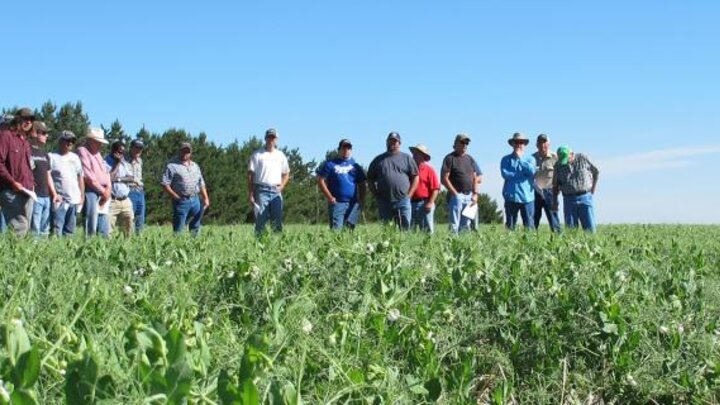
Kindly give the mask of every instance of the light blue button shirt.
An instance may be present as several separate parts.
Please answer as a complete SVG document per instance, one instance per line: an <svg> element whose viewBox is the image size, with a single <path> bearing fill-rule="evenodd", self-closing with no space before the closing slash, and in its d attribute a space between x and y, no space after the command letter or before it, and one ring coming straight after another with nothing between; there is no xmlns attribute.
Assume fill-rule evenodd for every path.
<svg viewBox="0 0 720 405"><path fill-rule="evenodd" d="M512 153L503 157L501 161L501 173L504 180L503 192L503 196L505 200L518 203L528 203L534 201L534 190L533 186L536 169L534 160L531 156L518 158L514 153Z"/></svg>

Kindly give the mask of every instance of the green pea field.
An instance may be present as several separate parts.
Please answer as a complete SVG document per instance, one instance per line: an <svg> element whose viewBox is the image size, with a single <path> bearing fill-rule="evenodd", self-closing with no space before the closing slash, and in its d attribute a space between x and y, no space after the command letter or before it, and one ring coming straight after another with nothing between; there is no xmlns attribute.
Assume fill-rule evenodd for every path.
<svg viewBox="0 0 720 405"><path fill-rule="evenodd" d="M483 226L479 232L451 236L442 225L436 235L398 232L394 228L368 224L352 232L334 233L322 226L287 225L284 233L255 238L251 226L204 226L199 237L173 236L169 227L149 227L143 234L127 239L16 239L11 235L0 236L0 404L422 404L495 404L720 403L720 226L601 226L595 235L572 231L553 236L544 226L540 232L508 232L499 226Z"/></svg>

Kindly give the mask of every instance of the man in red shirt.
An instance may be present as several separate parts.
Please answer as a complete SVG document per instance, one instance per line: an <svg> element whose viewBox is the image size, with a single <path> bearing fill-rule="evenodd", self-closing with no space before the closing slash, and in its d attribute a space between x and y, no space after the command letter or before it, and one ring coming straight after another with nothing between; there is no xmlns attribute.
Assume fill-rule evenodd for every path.
<svg viewBox="0 0 720 405"><path fill-rule="evenodd" d="M434 231L434 218L435 200L439 192L440 186L439 179L437 173L429 163L431 156L427 148L423 145L419 145L409 148L415 162L418 167L418 186L411 198L412 227L432 234Z"/></svg>
<svg viewBox="0 0 720 405"><path fill-rule="evenodd" d="M31 166L31 152L30 145L27 139L32 131L35 118L33 111L28 108L22 108L16 112L8 128L0 130L0 203L5 221L19 237L27 234L30 223L29 219L32 213L33 201L31 197L34 193L34 179Z"/></svg>

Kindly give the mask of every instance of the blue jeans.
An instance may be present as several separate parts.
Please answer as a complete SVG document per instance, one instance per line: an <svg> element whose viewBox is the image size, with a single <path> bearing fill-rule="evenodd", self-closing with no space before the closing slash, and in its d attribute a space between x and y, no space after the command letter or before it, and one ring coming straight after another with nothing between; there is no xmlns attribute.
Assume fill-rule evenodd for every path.
<svg viewBox="0 0 720 405"><path fill-rule="evenodd" d="M594 212L594 206L592 194L590 192L580 196L565 196L563 197L565 224L566 228L577 228L579 223L581 224L583 229L594 233L596 230L596 226Z"/></svg>
<svg viewBox="0 0 720 405"><path fill-rule="evenodd" d="M109 237L110 229L109 219L107 214L100 214L98 211L98 204L100 197L100 195L93 191L86 191L85 198L85 232L86 236L93 236L98 234L106 238Z"/></svg>
<svg viewBox="0 0 720 405"><path fill-rule="evenodd" d="M58 207L53 210L53 232L57 237L70 235L74 234L76 227L77 205L64 202L62 202Z"/></svg>
<svg viewBox="0 0 720 405"><path fill-rule="evenodd" d="M557 211L553 211L552 207L554 198L552 189L543 189L541 194L535 192L534 217L534 225L535 229L539 229L539 224L542 217L543 209L545 213L552 231L558 233L560 232L560 225Z"/></svg>
<svg viewBox="0 0 720 405"><path fill-rule="evenodd" d="M356 224L349 221L353 209L357 209L357 201L351 201L349 202L337 202L334 204L328 204L328 215L330 228L334 230L341 230L345 226L353 230Z"/></svg>
<svg viewBox="0 0 720 405"><path fill-rule="evenodd" d="M254 187L254 194L255 204L259 205L259 210L255 220L255 231L256 235L262 234L268 219L272 221L273 230L276 232L282 232L283 202L283 198L279 191L275 187L256 184Z"/></svg>
<svg viewBox="0 0 720 405"><path fill-rule="evenodd" d="M435 207L434 203L429 213L425 211L425 204L428 199L422 199L424 200L411 201L412 219L412 225L413 229L418 229L432 234L434 231L434 215Z"/></svg>
<svg viewBox="0 0 720 405"><path fill-rule="evenodd" d="M7 229L7 225L3 214L2 212L2 208L0 206L0 234L5 233Z"/></svg>
<svg viewBox="0 0 720 405"><path fill-rule="evenodd" d="M140 233L143 228L144 228L145 220L146 203L145 202L145 194L143 190L138 190L136 191L130 191L129 198L132 204L134 217L135 234Z"/></svg>
<svg viewBox="0 0 720 405"><path fill-rule="evenodd" d="M49 235L51 203L52 203L49 197L38 197L38 200L34 202L33 211L31 221L31 231L34 236L45 236Z"/></svg>
<svg viewBox="0 0 720 405"><path fill-rule="evenodd" d="M449 196L448 204L449 226L451 232L457 234L462 231L469 230L473 218L468 218L462 215L462 211L468 206L472 204L472 193L457 193L459 194Z"/></svg>
<svg viewBox="0 0 720 405"><path fill-rule="evenodd" d="M526 203L515 202L507 200L506 199L504 205L506 220L506 229L514 230L518 221L518 212L522 218L523 224L526 229L534 229L534 224L533 220L534 212L534 201Z"/></svg>
<svg viewBox="0 0 720 405"><path fill-rule="evenodd" d="M173 201L173 231L177 234L181 233L185 227L187 225L192 235L196 236L199 232L201 225L201 221L203 214L203 208L197 195L186 199L176 200Z"/></svg>
<svg viewBox="0 0 720 405"><path fill-rule="evenodd" d="M406 197L397 201L389 201L378 198L377 203L380 219L386 223L390 222L392 220L399 226L401 230L405 231L410 229L411 215L411 206L409 197Z"/></svg>
<svg viewBox="0 0 720 405"><path fill-rule="evenodd" d="M8 189L0 191L0 204L5 221L8 227L13 230L17 236L25 236L30 227L33 205L32 199L23 193L17 193Z"/></svg>

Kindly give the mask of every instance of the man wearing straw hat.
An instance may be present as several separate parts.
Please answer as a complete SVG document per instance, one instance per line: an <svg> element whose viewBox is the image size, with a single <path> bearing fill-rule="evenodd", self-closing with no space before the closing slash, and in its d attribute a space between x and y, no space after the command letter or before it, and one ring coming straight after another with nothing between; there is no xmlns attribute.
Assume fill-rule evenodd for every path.
<svg viewBox="0 0 720 405"><path fill-rule="evenodd" d="M31 149L28 140L32 133L35 116L32 110L28 108L21 108L16 113L6 129L0 130L0 203L6 224L19 236L26 235L30 226L30 217L32 213L34 193L34 181L31 164Z"/></svg>
<svg viewBox="0 0 720 405"><path fill-rule="evenodd" d="M411 198L412 220L412 227L432 234L434 231L434 220L435 200L439 192L440 186L438 175L434 169L429 163L431 156L429 150L423 145L418 145L409 148L415 162L418 167L418 186Z"/></svg>
<svg viewBox="0 0 720 405"><path fill-rule="evenodd" d="M359 213L364 203L366 188L366 177L364 169L352 159L352 142L347 139L342 139L338 146L338 156L334 159L330 159L323 163L316 171L317 175L318 186L328 202L328 213L330 229L341 230L346 225L352 230L359 220Z"/></svg>
<svg viewBox="0 0 720 405"><path fill-rule="evenodd" d="M524 134L517 132L508 140L508 144L513 148L513 152L503 157L501 161L501 173L504 180L503 192L506 221L506 227L513 231L518 221L518 212L522 218L524 227L528 229L534 229L534 190L535 162L524 155L525 149L529 142L528 138Z"/></svg>
<svg viewBox="0 0 720 405"><path fill-rule="evenodd" d="M452 233L457 234L462 231L470 230L470 226L476 212L468 216L466 209L476 206L478 196L476 192L476 186L478 173L476 171L477 163L467 152L470 139L468 135L461 133L456 136L453 146L453 151L444 158L441 171L441 181L448 191L448 203L449 225Z"/></svg>
<svg viewBox="0 0 720 405"><path fill-rule="evenodd" d="M583 154L576 154L567 146L561 146L557 151L558 160L555 166L553 181L554 211L558 211L558 196L561 191L563 195L563 208L566 228L577 228L580 223L585 231L596 232L593 196L596 190L599 172L598 168Z"/></svg>
<svg viewBox="0 0 720 405"><path fill-rule="evenodd" d="M102 146L108 144L103 130L99 128L88 128L86 135L85 144L77 149L77 153L81 160L85 187L85 235L94 236L98 234L104 237L109 237L110 227L108 215L112 189L111 177L105 161L101 155Z"/></svg>

